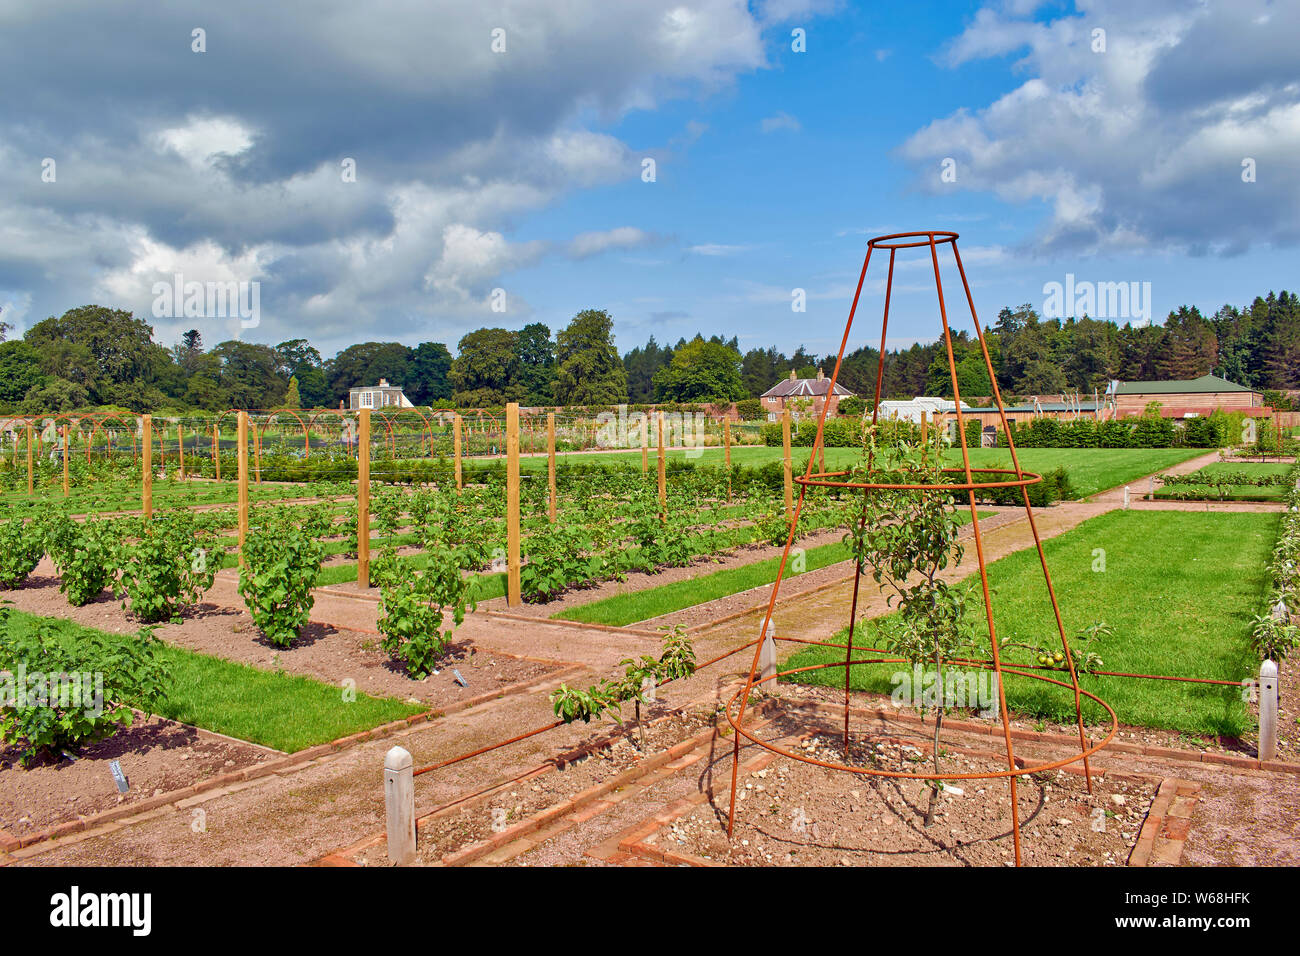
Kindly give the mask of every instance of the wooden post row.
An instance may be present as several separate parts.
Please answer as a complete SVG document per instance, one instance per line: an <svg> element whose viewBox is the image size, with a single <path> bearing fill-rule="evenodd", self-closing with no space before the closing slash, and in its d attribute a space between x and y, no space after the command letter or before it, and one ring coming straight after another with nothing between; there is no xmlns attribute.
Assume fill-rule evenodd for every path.
<svg viewBox="0 0 1300 956"><path fill-rule="evenodd" d="M732 498L731 455L731 432L729 419L724 419L723 426L723 432L725 464L727 475L727 501L730 502Z"/></svg>
<svg viewBox="0 0 1300 956"><path fill-rule="evenodd" d="M791 450L791 422L790 411L785 409L782 416L783 466L784 474L784 501L788 521L793 521L792 463Z"/></svg>
<svg viewBox="0 0 1300 956"><path fill-rule="evenodd" d="M458 492L463 489L462 474L462 433L463 425L461 415L455 414L453 421L454 443L454 462L456 486Z"/></svg>
<svg viewBox="0 0 1300 956"><path fill-rule="evenodd" d="M547 413L547 420L548 487L549 499L549 517L551 522L555 522L557 518L556 456L555 441L555 420L554 413Z"/></svg>
<svg viewBox="0 0 1300 956"><path fill-rule="evenodd" d="M146 522L152 518L152 416L146 413L142 418L142 445L143 509Z"/></svg>
<svg viewBox="0 0 1300 956"><path fill-rule="evenodd" d="M666 455L664 429L664 412L657 412L658 458L657 478L658 482L658 494L661 520L666 520Z"/></svg>
<svg viewBox="0 0 1300 956"><path fill-rule="evenodd" d="M509 606L518 606L521 602L520 557L520 511L519 408L518 403L508 403L506 410L507 498L507 602Z"/></svg>
<svg viewBox="0 0 1300 956"><path fill-rule="evenodd" d="M359 414L358 476L358 587L370 588L369 569L370 532L369 525L370 471L370 409L360 409Z"/></svg>
<svg viewBox="0 0 1300 956"><path fill-rule="evenodd" d="M241 568L244 564L245 543L248 531L249 519L248 445L248 417L246 412L240 411L237 418L237 468L238 490L238 533L239 563Z"/></svg>

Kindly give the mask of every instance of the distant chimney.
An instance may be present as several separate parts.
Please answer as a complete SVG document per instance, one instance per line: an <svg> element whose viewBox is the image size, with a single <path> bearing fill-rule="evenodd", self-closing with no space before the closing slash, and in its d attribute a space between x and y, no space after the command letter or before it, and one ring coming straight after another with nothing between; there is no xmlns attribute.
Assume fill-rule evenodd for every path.
<svg viewBox="0 0 1300 956"><path fill-rule="evenodd" d="M389 384L385 378L381 378L379 381L379 387L387 387Z"/></svg>
<svg viewBox="0 0 1300 956"><path fill-rule="evenodd" d="M824 380L824 375L822 369L818 368L816 378L819 382Z"/></svg>
<svg viewBox="0 0 1300 956"><path fill-rule="evenodd" d="M796 371L792 368L789 377L789 381L797 381Z"/></svg>

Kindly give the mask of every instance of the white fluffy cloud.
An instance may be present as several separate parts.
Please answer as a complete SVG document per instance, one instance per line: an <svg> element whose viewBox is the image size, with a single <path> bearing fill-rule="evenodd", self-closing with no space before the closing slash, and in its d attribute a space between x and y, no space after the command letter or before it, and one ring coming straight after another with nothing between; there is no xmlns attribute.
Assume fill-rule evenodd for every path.
<svg viewBox="0 0 1300 956"><path fill-rule="evenodd" d="M509 236L521 217L578 190L636 178L643 154L666 159L704 129L692 123L676 142L631 146L596 125L631 110L727 85L740 73L766 66L761 34L767 21L743 0L651 0L627 6L596 0L379 0L361 5L345 0L274 5L236 0L217 6L125 0L110 9L98 4L5 6L0 43L0 88L25 90L0 115L0 300L11 303L6 316L29 322L96 298L149 315L152 284L181 271L187 280L261 282L264 337L307 335L324 347L348 344L363 330L388 338L456 337L485 316L485 294L515 271L548 256L587 257L664 241L623 223L552 240L515 243ZM207 30L207 53L190 51L190 30L198 22ZM43 157L57 159L57 181L40 180ZM505 52L493 52L493 30L504 30ZM510 309L527 313L528 304L515 296ZM163 341L175 330L159 321Z"/></svg>
<svg viewBox="0 0 1300 956"><path fill-rule="evenodd" d="M1300 82L1294 70L1294 37L1300 34L1300 6L1253 0L1215 0L1194 6L1167 0L1080 0L1076 12L1040 23L1026 18L1038 4L1024 3L980 10L965 31L940 53L940 61L956 69L973 60L1018 55L1014 68L1026 76L1019 86L981 109L959 111L919 129L900 152L916 168L921 186L937 194L957 190L987 191L1016 203L1043 203L1050 210L1034 245L1048 250L1111 251L1159 246L1194 252L1235 253L1256 243L1289 244L1300 238ZM955 182L945 182L940 174L945 159L955 160ZM1243 162L1254 166L1256 182L1243 182Z"/></svg>

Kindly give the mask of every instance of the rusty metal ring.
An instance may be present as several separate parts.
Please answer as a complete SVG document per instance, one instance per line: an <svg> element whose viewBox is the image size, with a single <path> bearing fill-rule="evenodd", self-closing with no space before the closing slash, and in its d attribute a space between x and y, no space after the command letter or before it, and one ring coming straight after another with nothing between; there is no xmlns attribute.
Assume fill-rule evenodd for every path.
<svg viewBox="0 0 1300 956"><path fill-rule="evenodd" d="M1044 764L984 773L946 774L887 771L849 765L832 761L823 761L793 752L758 738L738 724L731 710L745 692L742 687L730 700L725 709L726 718L736 733L764 749L792 759L834 770L840 770L864 776L876 776L890 778L930 780L997 779L1023 776L1056 769L1085 760L1105 747L1114 737L1118 730L1117 715L1108 703L1089 691L1079 688L1079 693L1101 705L1110 715L1111 729L1099 743L1070 757ZM831 667L839 667L867 663L911 663L903 658L880 658L869 660L839 661L827 662L780 672L754 681L753 686L787 675ZM1038 674L1002 667L1001 673L1026 677L1058 685L1072 691L1073 685ZM987 670L995 670L989 665L975 665Z"/></svg>
<svg viewBox="0 0 1300 956"><path fill-rule="evenodd" d="M850 474L848 471L826 472L794 477L793 481L802 486L880 490L955 491L1023 487L1041 482L1043 478L1040 474L1024 471L1017 472L1010 469L970 469L970 475L1015 475L1015 480L932 484L898 484L827 480ZM943 473L966 475L966 469L954 467L941 469Z"/></svg>
<svg viewBox="0 0 1300 956"><path fill-rule="evenodd" d="M935 230L922 232L907 232L880 236L870 239L868 244L871 249L902 249L935 246L947 243L955 245L955 240L960 237L957 232ZM919 240L912 242L897 242L893 240L906 240L913 239Z"/></svg>

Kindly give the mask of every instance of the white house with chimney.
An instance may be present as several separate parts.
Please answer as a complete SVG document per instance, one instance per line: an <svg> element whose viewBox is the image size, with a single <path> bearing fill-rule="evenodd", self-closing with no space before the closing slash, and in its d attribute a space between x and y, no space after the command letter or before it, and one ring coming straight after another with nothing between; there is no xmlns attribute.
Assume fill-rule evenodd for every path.
<svg viewBox="0 0 1300 956"><path fill-rule="evenodd" d="M399 386L392 385L385 379L381 378L377 386L367 386L350 388L349 405L351 410L369 409L376 410L387 407L408 408L416 407L407 398Z"/></svg>

